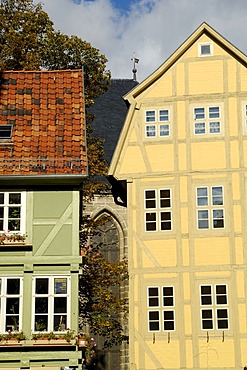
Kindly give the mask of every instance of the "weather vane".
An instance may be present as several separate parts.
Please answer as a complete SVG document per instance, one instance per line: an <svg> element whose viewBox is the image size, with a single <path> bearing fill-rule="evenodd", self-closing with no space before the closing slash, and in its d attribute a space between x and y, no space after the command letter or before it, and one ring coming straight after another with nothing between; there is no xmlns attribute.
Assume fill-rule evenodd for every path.
<svg viewBox="0 0 247 370"><path fill-rule="evenodd" d="M135 57L135 53L133 53L134 55L132 59L131 57L131 61L133 61L133 70L132 68L133 76L133 80L136 81L136 74L137 72L136 65L139 61L139 59Z"/></svg>

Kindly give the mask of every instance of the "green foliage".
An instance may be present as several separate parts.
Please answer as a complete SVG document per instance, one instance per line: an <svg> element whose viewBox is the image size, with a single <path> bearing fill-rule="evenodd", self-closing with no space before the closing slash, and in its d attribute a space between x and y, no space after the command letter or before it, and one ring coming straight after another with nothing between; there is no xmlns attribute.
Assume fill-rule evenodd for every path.
<svg viewBox="0 0 247 370"><path fill-rule="evenodd" d="M42 66L42 58L44 42L47 37L47 34L53 32L53 24L47 13L42 10L42 6L40 4L34 5L32 0L2 0L0 7L0 66L1 70L29 70L40 69Z"/></svg>
<svg viewBox="0 0 247 370"><path fill-rule="evenodd" d="M90 106L95 98L99 96L106 91L110 76L110 72L106 70L106 64L107 60L105 56L99 53L99 50L91 46L91 44L76 36L69 36L60 32L55 30L53 23L49 18L48 14L42 9L41 3L35 5L32 0L2 0L0 6L0 70L33 70L46 69L50 70L73 69L84 68L84 77L86 106Z"/></svg>
<svg viewBox="0 0 247 370"><path fill-rule="evenodd" d="M101 335L104 339L104 347L109 347L120 344L126 338L123 333L123 329L121 323L121 318L127 313L128 303L126 299L119 296L119 289L128 279L127 261L109 261L102 255L102 244L85 243L87 237L96 236L98 227L108 220L107 218L94 221L88 217L84 222L84 228L81 234L81 249L84 255L84 263L83 272L80 279L80 307L81 325L88 325L91 333Z"/></svg>

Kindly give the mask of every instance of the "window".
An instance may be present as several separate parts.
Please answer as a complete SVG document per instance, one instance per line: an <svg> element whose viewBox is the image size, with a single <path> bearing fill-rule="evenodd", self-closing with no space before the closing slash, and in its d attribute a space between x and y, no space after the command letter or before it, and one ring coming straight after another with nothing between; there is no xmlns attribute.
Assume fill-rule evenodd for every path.
<svg viewBox="0 0 247 370"><path fill-rule="evenodd" d="M194 115L194 133L195 135L216 134L220 134L221 132L220 110L220 106L210 106L208 107L195 107L193 111Z"/></svg>
<svg viewBox="0 0 247 370"><path fill-rule="evenodd" d="M145 190L145 230L149 232L156 231L167 231L172 229L171 194L171 189L161 189L157 190L153 189L151 190Z"/></svg>
<svg viewBox="0 0 247 370"><path fill-rule="evenodd" d="M223 204L224 206L223 187L221 186L213 186L211 187L199 187L196 189L197 195L197 225L198 229L215 229L224 228L224 211Z"/></svg>
<svg viewBox="0 0 247 370"><path fill-rule="evenodd" d="M145 123L146 121L145 130L145 136L148 138L157 137L165 137L170 136L170 110L168 109L162 109L160 110L149 110L145 112Z"/></svg>
<svg viewBox="0 0 247 370"><path fill-rule="evenodd" d="M212 43L201 43L203 44L199 44L199 56L208 56L213 54L213 47Z"/></svg>
<svg viewBox="0 0 247 370"><path fill-rule="evenodd" d="M0 192L0 231L9 232L18 232L25 233L25 192Z"/></svg>
<svg viewBox="0 0 247 370"><path fill-rule="evenodd" d="M148 331L175 331L175 312L174 305L175 307L174 294L174 287L170 286L165 286L161 287L148 287Z"/></svg>
<svg viewBox="0 0 247 370"><path fill-rule="evenodd" d="M0 125L0 139L10 139L12 136L12 132L13 126L11 125Z"/></svg>
<svg viewBox="0 0 247 370"><path fill-rule="evenodd" d="M0 330L1 332L14 331L22 331L22 324L21 320L22 314L22 279L18 277L0 277L0 307L1 311Z"/></svg>
<svg viewBox="0 0 247 370"><path fill-rule="evenodd" d="M70 326L69 307L69 292L70 290L68 277L55 277L36 277L34 280L34 320L33 331L44 331L48 332L53 331L64 331Z"/></svg>
<svg viewBox="0 0 247 370"><path fill-rule="evenodd" d="M201 317L201 326L202 330L211 330L215 329L220 330L225 330L229 329L229 316L228 307L227 286L224 284L218 284L214 285L204 285L200 286L200 295Z"/></svg>

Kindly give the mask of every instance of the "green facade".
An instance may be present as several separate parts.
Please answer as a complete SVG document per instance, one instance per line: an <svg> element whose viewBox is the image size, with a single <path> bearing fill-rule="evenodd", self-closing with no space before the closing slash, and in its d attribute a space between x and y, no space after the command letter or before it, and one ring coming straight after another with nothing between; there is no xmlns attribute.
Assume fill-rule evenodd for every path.
<svg viewBox="0 0 247 370"><path fill-rule="evenodd" d="M0 274L1 282L6 285L8 291L8 284L7 279L16 278L21 279L22 288L20 288L18 313L19 325L17 331L22 331L27 338L12 346L10 341L0 341L0 369L6 369L58 370L62 367L67 366L81 369L80 364L81 353L78 349L74 340L69 343L61 340L32 339L34 333L44 335L52 331L56 334L65 334L68 329L73 330L76 335L78 331L78 276L80 272L81 257L79 251L79 218L80 194L79 190L30 190L25 192L25 205L21 204L25 210L25 228L27 236L24 243L6 244L0 246ZM37 294L37 281L50 284L48 292L43 292L43 296ZM37 331L38 325L36 320L46 320L50 323L44 331ZM61 325L60 330L54 330L56 320L60 317ZM67 293L66 297L61 294L54 295L58 286L63 293ZM59 307L59 301L66 302L66 309ZM5 313L7 317L9 309L7 299ZM39 306L39 302L45 302L44 307ZM16 187L12 192L21 192ZM11 293L8 297L10 303L12 298ZM63 324L64 316L66 319Z"/></svg>

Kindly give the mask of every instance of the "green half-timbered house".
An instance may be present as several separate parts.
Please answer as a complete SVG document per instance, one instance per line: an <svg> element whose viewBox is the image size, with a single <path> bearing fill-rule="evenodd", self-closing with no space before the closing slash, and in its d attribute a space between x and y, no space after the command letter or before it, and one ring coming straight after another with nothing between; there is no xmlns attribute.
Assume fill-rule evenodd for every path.
<svg viewBox="0 0 247 370"><path fill-rule="evenodd" d="M38 370L59 370L63 368L81 369L81 354L76 345L74 338L78 331L78 276L80 272L79 234L80 196L80 187L87 174L83 72L79 70L67 71L33 71L3 72L0 77L0 369L9 370L25 369Z"/></svg>

